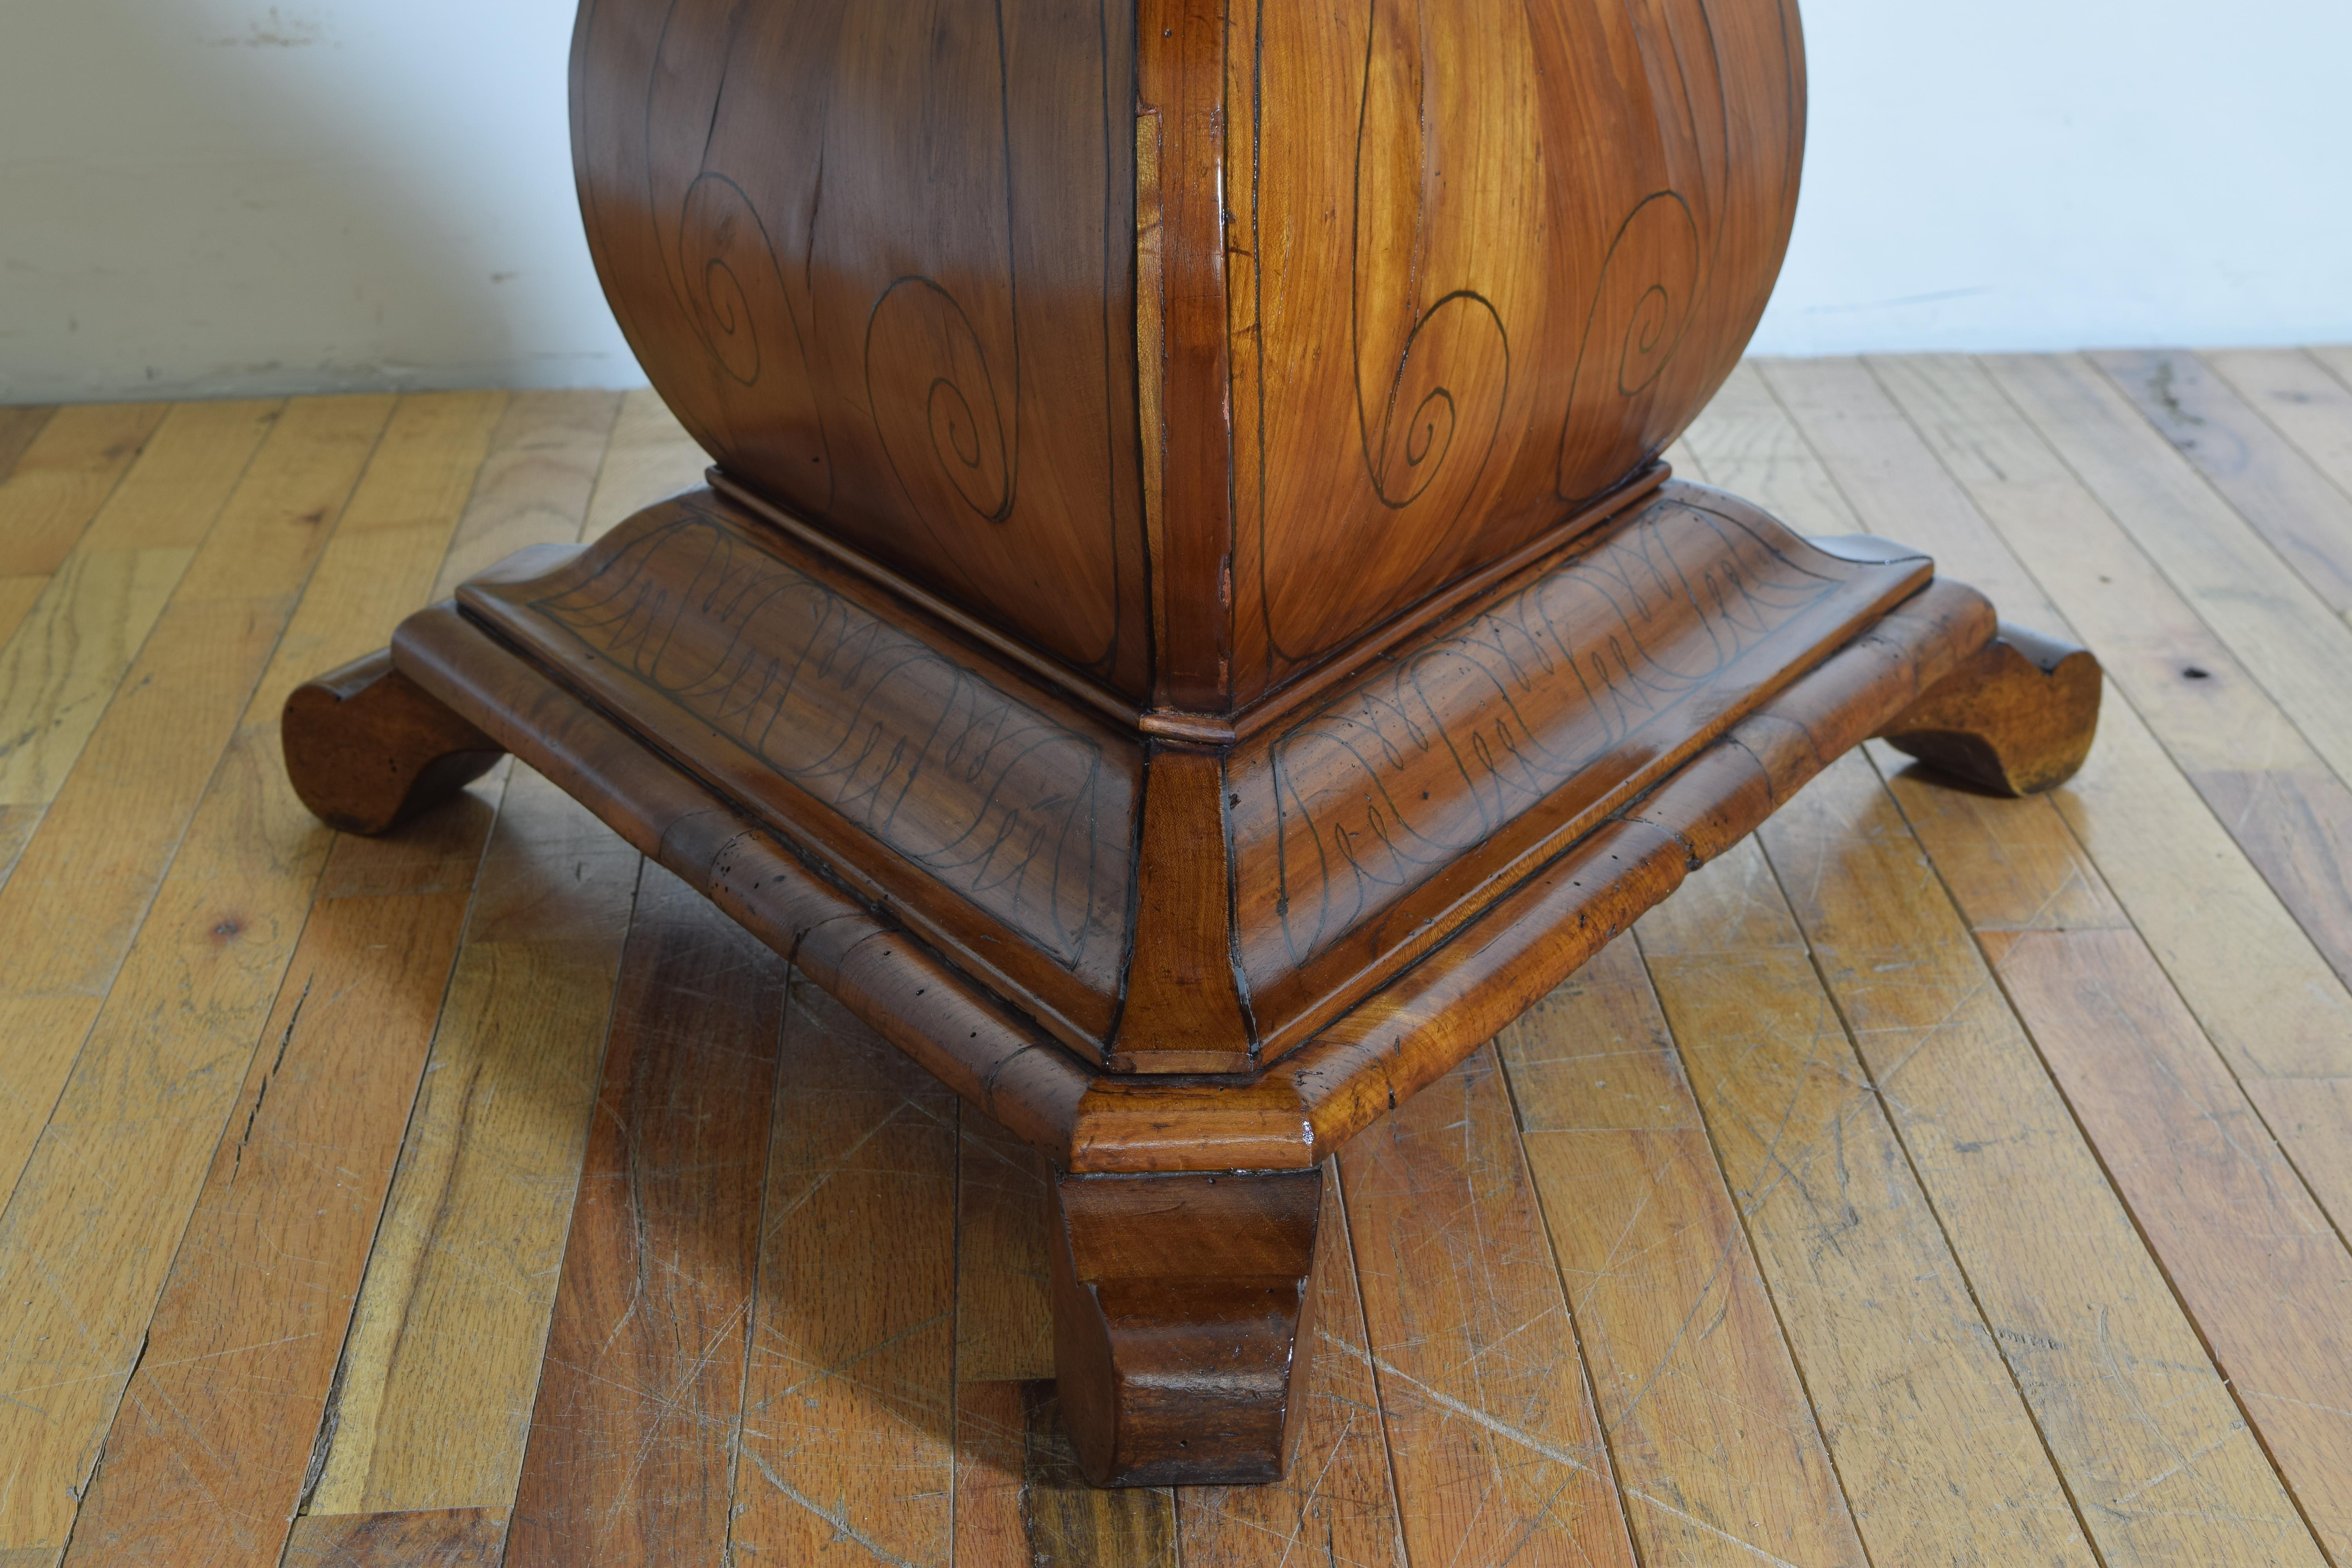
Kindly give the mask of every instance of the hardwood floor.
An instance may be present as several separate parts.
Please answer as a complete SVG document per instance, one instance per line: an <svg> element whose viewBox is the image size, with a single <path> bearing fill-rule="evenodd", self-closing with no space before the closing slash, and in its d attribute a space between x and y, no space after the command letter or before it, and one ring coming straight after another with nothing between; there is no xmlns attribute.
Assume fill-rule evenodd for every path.
<svg viewBox="0 0 2352 1568"><path fill-rule="evenodd" d="M1299 1462L1278 1487L1094 1493L1078 1482L1047 1380L1044 1173L1034 1159L528 770L502 763L455 807L390 840L341 838L301 812L278 763L275 714L295 682L383 644L398 616L520 545L591 536L699 476L703 459L651 394L483 394L0 411L0 1564L884 1564L1133 1568L2327 1563L2352 1568L2352 349L2011 358L1750 362L1670 457L1680 475L1745 494L1809 532L1873 532L1920 545L2019 620L2092 647L2111 681L2098 748L2071 786L2021 802L1954 792L1877 744L1848 758L1453 1075L1346 1146L1328 1186L1317 1378Z"/></svg>

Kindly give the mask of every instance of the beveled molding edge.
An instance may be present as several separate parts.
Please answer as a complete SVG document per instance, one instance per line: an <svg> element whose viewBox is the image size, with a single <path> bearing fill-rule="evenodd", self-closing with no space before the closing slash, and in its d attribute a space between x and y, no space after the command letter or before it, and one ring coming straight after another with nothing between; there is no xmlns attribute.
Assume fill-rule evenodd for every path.
<svg viewBox="0 0 2352 1568"><path fill-rule="evenodd" d="M1446 616L1507 588L1512 579L1654 496L1673 475L1669 464L1654 459L1601 496L1522 545L1450 581L1306 665L1263 695L1228 715L1143 707L1011 636L746 487L715 466L706 469L706 483L719 496L830 561L910 604L1013 665L1146 739L1204 748L1227 748L1254 736L1361 672Z"/></svg>
<svg viewBox="0 0 2352 1568"><path fill-rule="evenodd" d="M393 645L395 668L573 796L638 849L671 869L965 1100L1074 1173L1303 1169L1454 1065L1582 964L1700 866L1733 846L1838 756L1874 734L1995 636L1992 607L1968 586L1940 578L1895 607L1656 785L1541 867L1478 917L1292 1053L1250 1075L1205 1078L1119 1076L1089 1067L993 994L881 913L858 903L826 870L730 801L646 749L632 734L446 604L404 621Z"/></svg>

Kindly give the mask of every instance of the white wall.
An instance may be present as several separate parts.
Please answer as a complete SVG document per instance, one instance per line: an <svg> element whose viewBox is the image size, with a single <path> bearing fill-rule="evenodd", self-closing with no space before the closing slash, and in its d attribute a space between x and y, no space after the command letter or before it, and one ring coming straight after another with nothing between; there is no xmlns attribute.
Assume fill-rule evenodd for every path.
<svg viewBox="0 0 2352 1568"><path fill-rule="evenodd" d="M603 304L580 237L566 147L564 68L573 0L0 0L0 401L367 386L629 384L640 378ZM1756 347L1775 353L2352 340L2352 0L1808 0L1814 105L1807 191L1790 265Z"/></svg>
<svg viewBox="0 0 2352 1568"><path fill-rule="evenodd" d="M1778 353L2318 342L2352 341L2352 0L1803 0L1813 92L1805 189L1789 261L1755 349Z"/></svg>
<svg viewBox="0 0 2352 1568"><path fill-rule="evenodd" d="M581 235L568 150L566 72L572 0L0 0L0 401L385 386L635 384L642 379L604 303Z"/></svg>

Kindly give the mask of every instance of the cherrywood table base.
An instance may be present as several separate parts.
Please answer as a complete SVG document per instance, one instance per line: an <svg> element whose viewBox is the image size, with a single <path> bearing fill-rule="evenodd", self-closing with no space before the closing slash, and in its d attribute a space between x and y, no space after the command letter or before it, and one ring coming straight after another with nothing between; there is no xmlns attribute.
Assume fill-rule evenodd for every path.
<svg viewBox="0 0 2352 1568"><path fill-rule="evenodd" d="M285 758L305 804L343 830L390 832L511 752L541 771L1055 1166L1054 1336L1064 1405L1087 1473L1104 1485L1268 1481L1284 1471L1312 1338L1307 1317L1326 1154L1475 1049L1846 750L1874 734L1978 787L2011 795L2052 787L2079 767L2094 731L2102 681L2088 654L1999 626L1986 600L1905 549L1869 538L1806 542L1733 499L1670 481L1277 720L1207 745L1122 725L977 637L714 489L653 507L590 548L526 551L403 624L392 648L298 689L284 713Z"/></svg>
<svg viewBox="0 0 2352 1568"><path fill-rule="evenodd" d="M1987 789L2044 789L2080 764L2101 682L2089 656L1998 626L1990 605L1915 552L1872 538L1807 542L1738 499L1674 481L1659 458L1731 373L1769 298L1793 223L1804 136L1804 60L1794 0L1267 5L1262 0L971 0L847 8L814 0L594 0L578 12L570 110L586 237L617 321L655 387L715 462L708 487L643 510L588 547L522 552L403 624L389 653L320 679L288 703L286 758L305 801L353 832L391 830L509 751L546 773L1055 1167L1054 1328L1062 1400L1086 1473L1104 1484L1264 1481L1282 1473L1296 1426L1326 1154L1470 1053L1845 750L1874 734Z"/></svg>

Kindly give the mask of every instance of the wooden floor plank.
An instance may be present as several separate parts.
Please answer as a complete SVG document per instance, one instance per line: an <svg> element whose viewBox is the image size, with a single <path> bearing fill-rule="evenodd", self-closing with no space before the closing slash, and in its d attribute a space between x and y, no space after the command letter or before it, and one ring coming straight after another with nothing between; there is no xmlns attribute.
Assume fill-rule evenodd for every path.
<svg viewBox="0 0 2352 1568"><path fill-rule="evenodd" d="M55 795L173 589L219 515L276 418L279 404L252 402L179 405L168 414L0 655L0 805L44 805Z"/></svg>
<svg viewBox="0 0 2352 1568"><path fill-rule="evenodd" d="M646 387L625 395L598 471L582 538L595 539L636 511L682 491L702 485L710 458L679 424L658 394Z"/></svg>
<svg viewBox="0 0 2352 1568"><path fill-rule="evenodd" d="M2053 798L2219 1044L2263 1070L2333 1071L2352 1032L2352 999L2295 915L2302 911L2323 939L2340 927L2326 851L2332 811L2352 810L2342 785L2119 526L1979 368L1963 361L1895 360L1865 369L1852 361L1770 364L1771 381L1873 530L1927 547L1945 568L1987 589L2011 617L2079 637L2103 659L2115 694L2103 713L2100 738L2082 774ZM2291 813L2246 819L2238 803L2284 795L2309 804L2311 824ZM2173 766L2149 730L2152 721L2189 774ZM2234 844L2224 824L2246 824Z"/></svg>
<svg viewBox="0 0 2352 1568"><path fill-rule="evenodd" d="M306 400L281 415L183 578L0 893L0 947L18 955L0 982L0 1023L15 1039L0 1089L0 1183L12 1186L72 1060L204 799L221 787L225 756L278 773L267 798L291 802L277 756L274 712L258 718L250 702L310 571L350 507L404 486L412 455L430 466L438 456L403 448L370 461L381 437L430 428L381 398ZM235 820L220 817L213 854L235 854Z"/></svg>
<svg viewBox="0 0 2352 1568"><path fill-rule="evenodd" d="M79 405L58 410L22 450L0 487L0 580L47 576L58 568L171 409L167 403Z"/></svg>
<svg viewBox="0 0 2352 1568"><path fill-rule="evenodd" d="M1349 1142L1342 1153L1352 1245L1402 1519L1412 1562L1633 1565L1634 1555L1499 1061L1487 1047Z"/></svg>
<svg viewBox="0 0 2352 1568"><path fill-rule="evenodd" d="M595 1114L571 1224L505 1561L509 1567L724 1562L758 1247L786 965L667 870L647 866L631 923Z"/></svg>
<svg viewBox="0 0 2352 1568"><path fill-rule="evenodd" d="M1312 1321L1317 1342L1295 1459L1284 1480L1262 1486L1178 1489L1178 1554L1184 1568L1289 1568L1303 1563L1330 1568L1404 1568L1408 1561L1387 1457L1378 1385L1370 1356L1341 1182L1327 1179L1320 1226L1335 1244L1318 1248Z"/></svg>
<svg viewBox="0 0 2352 1568"><path fill-rule="evenodd" d="M310 1515L297 1521L284 1560L284 1568L498 1568L507 1525L506 1512L499 1510L457 1510L347 1516Z"/></svg>
<svg viewBox="0 0 2352 1568"><path fill-rule="evenodd" d="M1691 878L1636 927L1643 952L1799 1363L1864 1542L1876 1563L1973 1562L2091 1564L2096 1561L2047 1451L1812 964L1802 938L1761 853L1750 839Z"/></svg>
<svg viewBox="0 0 2352 1568"><path fill-rule="evenodd" d="M778 1070L788 1089L779 1100L771 1153L757 1308L737 1477L732 1561L763 1563L893 1563L932 1568L950 1562L950 1506L955 1483L953 1346L956 1100L952 1093L804 980L794 977Z"/></svg>
<svg viewBox="0 0 2352 1568"><path fill-rule="evenodd" d="M1054 1384L1049 1380L961 1383L958 1391L953 1561L971 1568L1176 1568L1174 1493L1168 1488L1095 1489L1085 1481L1060 1416Z"/></svg>
<svg viewBox="0 0 2352 1568"><path fill-rule="evenodd" d="M2060 1096L1970 939L1970 932L1868 760L1853 754L1832 767L1766 824L1759 836L1825 981L1982 1312L2105 1562L2321 1563L2323 1560Z"/></svg>
<svg viewBox="0 0 2352 1568"><path fill-rule="evenodd" d="M959 1111L959 1171L957 1184L956 1377L959 1384L1051 1379L1054 1374L1048 1252L1051 1198L1046 1162L1036 1151L968 1104Z"/></svg>
<svg viewBox="0 0 2352 1568"><path fill-rule="evenodd" d="M331 1514L510 1506L515 1495L620 960L642 861L635 852L534 772L513 770L483 864L464 941L345 1354L331 1446L311 1509Z"/></svg>
<svg viewBox="0 0 2352 1568"><path fill-rule="evenodd" d="M2171 349L2100 352L2087 356L2125 395L2154 428L2197 469L2313 591L2340 615L2352 611L2352 497L2346 494L2194 354Z"/></svg>
<svg viewBox="0 0 2352 1568"><path fill-rule="evenodd" d="M473 487L472 496L433 585L420 603L437 602L449 596L461 582L528 545L575 542L583 532L597 474L621 405L621 394L592 391L548 391L512 394Z"/></svg>
<svg viewBox="0 0 2352 1568"><path fill-rule="evenodd" d="M140 1347L162 1283L262 1031L321 870L329 838L293 800L274 756L241 743L225 762L142 930L64 1085L0 1221L0 1451L18 1461L9 1503L0 1510L0 1545L58 1547Z"/></svg>
<svg viewBox="0 0 2352 1568"><path fill-rule="evenodd" d="M2352 1240L2352 1078L2242 1079L2242 1087L2340 1236Z"/></svg>
<svg viewBox="0 0 2352 1568"><path fill-rule="evenodd" d="M401 618L429 602L441 567L471 518L488 505L478 491L478 477L501 458L505 447L532 438L532 426L509 416L509 396L503 393L420 394L404 399L363 485L314 571L252 702L256 715L273 723L291 691L306 680L385 647Z"/></svg>
<svg viewBox="0 0 2352 1568"><path fill-rule="evenodd" d="M300 984L322 955L352 970L345 1015L415 1005L356 955L416 942L386 910L462 900L473 865L433 832L336 850L282 798L268 709L316 669L380 647L396 616L517 544L580 537L698 478L704 459L649 394L407 398L341 520L245 511L255 549L199 551L205 477L228 458L184 441L185 481L164 484L166 442L223 405L173 409L48 571L0 579L0 645L18 611L48 650L0 689L56 735L13 761L4 740L0 797L0 940L28 959L0 981L0 1156L13 1114L34 1154L0 1224L0 1390L86 1433L79 1469L0 1429L0 1563L53 1564L63 1535L24 1537L26 1486L79 1484L96 1433L112 1425L78 1527L77 1561L258 1561L302 1482L320 1400L335 1439L288 1563L493 1563L520 1489L514 1552L593 1558L579 1530L684 1557L730 1523L712 1455L740 1493L732 1560L1098 1564L1591 1561L1717 1563L2072 1562L2310 1562L2310 1527L2345 1553L2342 1311L2352 1190L2352 788L2318 683L2274 695L2294 649L2333 635L2277 583L2181 577L2215 492L2159 438L2150 475L2126 473L2155 430L2080 360L2118 449L2084 472L1975 364L1906 361L1741 369L1675 460L1820 532L1874 531L1924 543L2019 618L2078 628L2113 672L2105 734L2074 786L2030 804L1955 794L1874 748L1905 822L1851 762L1766 834L1818 950L1803 949L1776 881L1716 910L1729 946L1672 951L1670 907L1643 928L1702 1095L1685 1085L1639 952L1612 949L1501 1043L1335 1163L1318 1369L1298 1470L1279 1488L1100 1494L1077 1483L1052 1395L1043 1289L1045 1176L1034 1155L976 1115L881 1118L880 1145L855 1149L899 1058L821 1073L783 1238L771 1214L743 1447L729 1455L725 1356L696 1358L683 1320L725 1324L726 1267L646 1274L563 1230L612 1205L570 1196L587 1142L601 1031L636 859L513 769L517 798L486 875L335 1396L321 1392L320 1315L350 1310L350 1245L383 1178L383 1084L333 1097L305 1063L396 1077ZM2259 447L2325 485L2340 381L2314 355L2203 355ZM644 1159L609 1118L594 1133L605 1183L743 1179L740 1163ZM2059 1117L2011 1018L1967 984L1975 934L2071 1100ZM701 1247L758 1209L709 1193L671 1202L669 1228ZM715 1129L618 1056L602 1075L614 1099L659 1094L681 1139ZM2091 1204L2081 1130L2106 1158L2146 1243ZM173 550L187 566L129 669L132 628L177 561L106 557ZM1937 927L1911 837L1927 847L1968 929ZM1862 427L1824 436L1822 385L1864 389ZM2132 531L2108 511L2126 481L2178 511ZM65 1261L70 1308L43 1302L20 1257ZM228 1522L172 1538L198 1486ZM267 1405L267 1431L236 1453L209 1439ZM2064 1331L2104 1308L2108 1366ZM1578 1350L1590 1363L1599 1425L1579 1426ZM10 900L16 844L47 890ZM683 1305L613 1309L636 1279ZM722 930L670 955L707 964L736 937ZM2255 1423L2231 1431L2216 1359ZM2028 1233L2014 1212L2056 1206L2063 1223ZM68 1370L28 1387L26 1347ZM250 573L310 589L270 603ZM203 758L154 735L215 735ZM648 1470L613 1479L648 1433ZM1597 1484L1613 1461L1625 1515ZM1914 443L1887 461L1886 418Z"/></svg>
<svg viewBox="0 0 2352 1568"><path fill-rule="evenodd" d="M2083 773L2052 800L2132 916L2135 924L2237 1070L2249 1077L2336 1076L2352 1071L2352 994L2267 884L2247 871L2236 847L2210 816L2191 810L2164 753L2146 730L2127 714L2116 714Z"/></svg>
<svg viewBox="0 0 2352 1568"><path fill-rule="evenodd" d="M1676 471L1749 500L1783 522L1807 535L1842 535L1869 531L1779 405L1757 362L1743 360L1678 443L1687 452L1686 466Z"/></svg>
<svg viewBox="0 0 2352 1568"><path fill-rule="evenodd" d="M2352 1256L2297 1177L2145 948L2123 931L1991 932L1982 939L2001 979L2126 1202L2319 1539L2336 1563L2352 1559Z"/></svg>
<svg viewBox="0 0 2352 1568"><path fill-rule="evenodd" d="M2024 887L2012 892L2008 877L1988 879L1972 871L1975 857L1947 852L1955 839L2045 837L2043 827L2021 836L2008 825L2049 813L2045 801L1979 801L1962 815L1952 809L1957 792L1933 784L1893 752L1874 747L1874 756L1980 942L1995 955L2009 952L2021 934L2064 934L2084 945L2097 932L2096 964L2109 973L2105 985L2017 984L2008 965L2000 969L2023 1020L2055 1070L2066 1065L2053 1050L2091 1049L2079 1069L2123 1079L2178 1078L2185 1068L2196 1095L2134 1096L2126 1126L2074 1105L2169 1272L2174 1272L2167 1241L2177 1247L2200 1225L2231 1232L2251 1226L2256 1236L2301 1235L2303 1250L2326 1249L2311 1226L2326 1226L2294 1186L2295 1172L2271 1164L2273 1131L2324 1208L2342 1220L2352 1207L2352 1079L2245 1079L2240 1089L2212 1058L2200 1063L2189 1046L2211 1050L2172 1014L2177 999L2137 933L2121 921L2014 920L2016 907L2032 903L2034 879L2053 886L2059 873L2055 856L2031 868L2020 856L2007 858ZM2242 1279L2220 1338L2195 1298L2183 1291L2206 1341L2243 1394L2245 1385L2224 1347L2311 1292ZM2167 1199L2161 1184L2178 1178L2162 1149L2205 1150L2204 1163L2253 1160L2254 1173L2237 1172L2229 1178L2284 1215L2214 1205L2209 1183L2188 1183L2193 1202ZM2160 1029L2151 1034L2106 1004L2106 990L2125 984L2156 992ZM2154 1226L2140 1209L2152 1193L2168 1209ZM2325 1360L2329 1353L2324 1341L2306 1345L2304 1353ZM2285 1458L2264 1426L2262 1433L2273 1455ZM2063 873L2069 880L2097 873L2079 867ZM2139 1141L2120 1150L2114 1143L2119 1132ZM2206 911L2221 925L2231 918L2225 910Z"/></svg>
<svg viewBox="0 0 2352 1568"><path fill-rule="evenodd" d="M2352 981L2352 792L2120 528L1975 364L1963 360L1882 361L1873 368L1945 467L2059 605L2077 637L2099 654L2113 686L2146 717L2171 757L2342 978Z"/></svg>
<svg viewBox="0 0 2352 1568"><path fill-rule="evenodd" d="M313 1508L338 1513L509 1506L515 1496L621 953L641 862L621 841L529 769L512 771L434 1056L353 1330L332 1443ZM617 394L519 394L470 412L488 445L438 565L414 599L393 603L394 619L516 548L575 540ZM382 647L392 623L337 645L329 621L289 686L321 665ZM455 1426L466 1441L442 1445L433 1435Z"/></svg>
<svg viewBox="0 0 2352 1568"><path fill-rule="evenodd" d="M1997 383L2294 723L2342 779L2352 784L2352 685L2337 673L2352 667L2352 626L2336 615L2091 364L2075 356L2000 357L1986 361Z"/></svg>
<svg viewBox="0 0 2352 1568"><path fill-rule="evenodd" d="M44 806L0 806L0 887L4 887L45 813Z"/></svg>
<svg viewBox="0 0 2352 1568"><path fill-rule="evenodd" d="M47 590L50 579L47 574L0 579L0 645L12 638L38 605Z"/></svg>
<svg viewBox="0 0 2352 1568"><path fill-rule="evenodd" d="M94 424L75 409L61 428L70 435L42 447L22 489L0 482L0 535L16 529L94 530L105 561L72 568L73 582L58 584L48 571L0 578L0 752L9 780L0 804L0 885L13 873L65 771L120 681L89 679L91 667L110 662L119 649L134 651L151 624L163 578L175 584L186 559L163 553L194 546L219 510L203 480L218 458L201 439L209 432L232 450L238 445L236 427L250 411L276 405L238 404L168 408L162 404L102 409ZM152 466L138 463L150 422L175 433L168 460ZM152 471L131 497L116 495L121 475L144 466ZM37 679L35 669L55 672L51 680Z"/></svg>
<svg viewBox="0 0 2352 1568"><path fill-rule="evenodd" d="M228 1131L216 1151L75 1527L68 1564L172 1563L275 1568L287 1540L443 996L471 891L471 877L428 890L320 900L307 922ZM473 797L418 826L454 860L479 855L491 818L488 804ZM338 841L336 882L369 887L385 846L350 837Z"/></svg>
<svg viewBox="0 0 2352 1568"><path fill-rule="evenodd" d="M1633 937L1620 938L1498 1037L1524 1129L1524 1136L1642 1562L1651 1564L1741 1566L1773 1561L1840 1568L1866 1562L1826 1449Z"/></svg>
<svg viewBox="0 0 2352 1568"><path fill-rule="evenodd" d="M0 900L0 942L22 935L35 962L10 977L9 994L101 994L230 736L234 733L319 552L349 501L392 411L390 399L322 399L295 405L274 426L83 749L87 761L61 790Z"/></svg>
<svg viewBox="0 0 2352 1568"><path fill-rule="evenodd" d="M2352 344L2315 345L2306 351L2344 386L2352 390Z"/></svg>
<svg viewBox="0 0 2352 1568"><path fill-rule="evenodd" d="M43 595L50 576L167 410L163 405L121 405L63 409L0 409L0 645L9 640Z"/></svg>
<svg viewBox="0 0 2352 1568"><path fill-rule="evenodd" d="M1928 551L1941 574L1956 577L1987 594L2005 619L2032 626L2063 626L2064 619L2050 597L1925 447L1863 361L1852 358L1759 361L1755 372L1773 400L1771 407L1757 406L1750 416L1759 421L1783 420L1811 455L1810 462L1850 500L1860 528ZM1748 473L1709 453L1711 468L1728 488L1745 484Z"/></svg>
<svg viewBox="0 0 2352 1568"><path fill-rule="evenodd" d="M23 454L37 438L57 411L54 406L34 405L0 405L0 483L5 483Z"/></svg>
<svg viewBox="0 0 2352 1568"><path fill-rule="evenodd" d="M120 928L95 934L59 917L79 909L79 886L23 865L0 896L0 930L21 921L27 963L12 965L6 1022L15 1033L5 1171L15 1186L0 1224L0 1453L23 1457L17 1485L0 1511L0 1545L52 1548L62 1543L77 1489L86 1478L302 926L331 837L302 811L286 783L271 731L236 720L269 645L257 637L229 645L227 691L192 689L203 723L184 730L161 712L146 734L121 731L124 768L172 773L163 746L204 749L201 799L149 860L133 867L146 918L119 917L121 888L102 889L94 907ZM291 442L269 466L257 465L180 586L193 607L227 606L249 627L284 614L391 412L390 399L323 399L315 419L288 413L269 440ZM29 861L64 822L92 836L80 852L103 866L107 837L126 826L100 810L65 814L70 784L26 854ZM278 592L256 603L251 583L236 598L204 562L224 537L242 541L255 579ZM186 656L200 671L217 652L195 643ZM91 751L126 709L118 699ZM83 1041L91 1000L105 995ZM160 625L141 661L156 657Z"/></svg>
<svg viewBox="0 0 2352 1568"><path fill-rule="evenodd" d="M2342 490L2352 495L2352 388L2332 376L2315 355L2297 349L2204 351L2200 357Z"/></svg>

